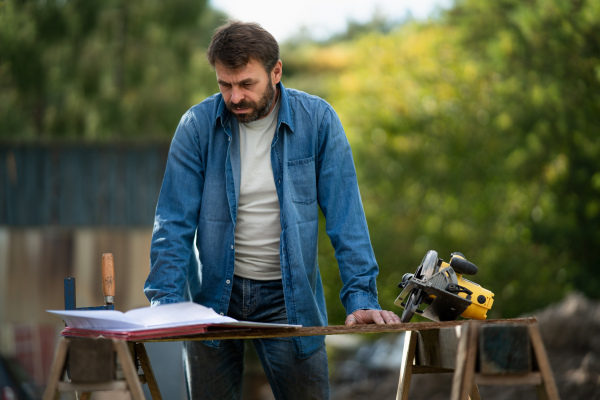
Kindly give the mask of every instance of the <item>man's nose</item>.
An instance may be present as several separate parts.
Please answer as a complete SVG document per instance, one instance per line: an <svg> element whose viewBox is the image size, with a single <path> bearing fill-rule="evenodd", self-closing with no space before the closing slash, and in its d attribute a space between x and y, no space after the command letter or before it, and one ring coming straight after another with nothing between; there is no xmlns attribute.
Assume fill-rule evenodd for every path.
<svg viewBox="0 0 600 400"><path fill-rule="evenodd" d="M243 98L244 96L242 92L243 91L238 88L236 88L235 85L232 89L231 94L231 99L230 101L235 104L239 103Z"/></svg>

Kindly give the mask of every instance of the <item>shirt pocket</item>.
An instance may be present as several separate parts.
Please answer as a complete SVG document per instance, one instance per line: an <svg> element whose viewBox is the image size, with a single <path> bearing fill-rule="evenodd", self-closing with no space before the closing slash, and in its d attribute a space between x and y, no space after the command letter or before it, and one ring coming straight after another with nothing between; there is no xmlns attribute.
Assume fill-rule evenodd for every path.
<svg viewBox="0 0 600 400"><path fill-rule="evenodd" d="M289 179L291 183L291 197L293 202L299 204L311 204L315 202L317 198L315 163L315 156L308 158L288 161L287 164Z"/></svg>

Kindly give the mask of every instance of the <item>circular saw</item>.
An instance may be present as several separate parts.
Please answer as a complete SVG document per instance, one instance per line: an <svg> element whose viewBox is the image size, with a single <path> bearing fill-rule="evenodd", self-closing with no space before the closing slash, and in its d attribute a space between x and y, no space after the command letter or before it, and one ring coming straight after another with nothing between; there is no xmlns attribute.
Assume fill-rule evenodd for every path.
<svg viewBox="0 0 600 400"><path fill-rule="evenodd" d="M493 293L477 284L462 277L462 275L475 275L479 268L468 260L460 253L452 253L449 263L444 262L434 250L429 250L414 274L406 273L398 286L403 289L401 293L396 300L395 304L404 308L401 318L401 322L409 322L416 313L434 321L447 321L454 320L461 316L465 318L482 319L487 319L487 312L493 304Z"/></svg>

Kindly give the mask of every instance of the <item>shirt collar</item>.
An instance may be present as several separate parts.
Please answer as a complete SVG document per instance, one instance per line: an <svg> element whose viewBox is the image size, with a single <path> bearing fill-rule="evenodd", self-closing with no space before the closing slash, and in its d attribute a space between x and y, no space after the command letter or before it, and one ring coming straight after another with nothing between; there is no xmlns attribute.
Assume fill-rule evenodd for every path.
<svg viewBox="0 0 600 400"><path fill-rule="evenodd" d="M290 104L288 92L280 81L279 85L280 91L280 105L278 119L278 129L282 123L286 124L289 128L292 133L294 131L293 112Z"/></svg>

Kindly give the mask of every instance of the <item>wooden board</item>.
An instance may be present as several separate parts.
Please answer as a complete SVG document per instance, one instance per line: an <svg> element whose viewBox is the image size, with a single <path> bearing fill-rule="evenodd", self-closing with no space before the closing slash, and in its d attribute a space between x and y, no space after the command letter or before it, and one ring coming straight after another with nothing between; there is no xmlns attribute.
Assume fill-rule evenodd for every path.
<svg viewBox="0 0 600 400"><path fill-rule="evenodd" d="M349 334L358 334L381 333L412 331L420 331L445 328L458 326L471 321L469 320L457 320L459 321L409 323L389 324L377 325L373 324L348 326L340 325L321 327L275 328L225 329L213 328L206 332L189 336L182 336L167 338L138 340L138 342L191 341L238 339L245 339L279 337L292 337ZM488 320L481 323L485 324L532 324L536 322L535 318L522 318L518 319Z"/></svg>

